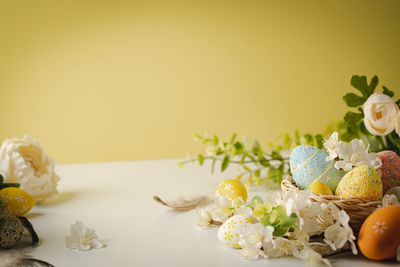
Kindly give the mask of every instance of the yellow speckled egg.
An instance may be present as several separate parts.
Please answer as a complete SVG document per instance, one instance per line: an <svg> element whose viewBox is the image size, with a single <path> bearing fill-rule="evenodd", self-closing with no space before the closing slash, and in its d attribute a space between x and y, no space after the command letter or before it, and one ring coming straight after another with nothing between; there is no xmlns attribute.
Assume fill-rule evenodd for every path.
<svg viewBox="0 0 400 267"><path fill-rule="evenodd" d="M377 200L382 198L383 191L381 179L376 170L366 165L362 165L354 168L345 175L339 183L336 190L336 195L344 198L359 197L371 201Z"/></svg>
<svg viewBox="0 0 400 267"><path fill-rule="evenodd" d="M216 190L216 194L217 196L221 195L225 196L231 201L237 197L242 197L243 201L246 202L247 200L247 191L245 187L239 180L233 179L227 179L222 181L217 185Z"/></svg>
<svg viewBox="0 0 400 267"><path fill-rule="evenodd" d="M29 194L23 190L15 187L8 187L0 190L0 200L2 204L2 213L8 215L21 216L25 214L31 210L34 205L34 198Z"/></svg>
<svg viewBox="0 0 400 267"><path fill-rule="evenodd" d="M319 181L315 181L308 187L312 192L323 195L333 195L332 191L330 189L326 184Z"/></svg>
<svg viewBox="0 0 400 267"><path fill-rule="evenodd" d="M242 228L247 224L253 224L258 223L258 219L256 217L249 215L236 215L225 221L225 222L220 228L218 232L218 240L229 247L236 248L240 248L239 242L240 238L239 233Z"/></svg>

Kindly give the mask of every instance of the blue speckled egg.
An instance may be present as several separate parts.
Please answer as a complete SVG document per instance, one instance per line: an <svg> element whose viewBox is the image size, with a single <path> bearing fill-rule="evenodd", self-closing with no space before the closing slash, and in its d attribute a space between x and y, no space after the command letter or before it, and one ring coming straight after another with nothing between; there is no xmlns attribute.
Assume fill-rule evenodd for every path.
<svg viewBox="0 0 400 267"><path fill-rule="evenodd" d="M319 181L325 183L334 193L337 186L341 179L341 175L340 171L334 168L334 161L326 161L327 154L323 151L315 147L308 145L300 145L295 148L292 152L290 160L290 166L293 178L297 184L301 189L305 189L309 187L314 181Z"/></svg>

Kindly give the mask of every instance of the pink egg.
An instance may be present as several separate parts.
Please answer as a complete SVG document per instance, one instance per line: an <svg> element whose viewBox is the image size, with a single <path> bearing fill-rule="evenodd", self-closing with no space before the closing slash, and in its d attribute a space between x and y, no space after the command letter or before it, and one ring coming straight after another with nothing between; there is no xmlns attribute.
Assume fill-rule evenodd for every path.
<svg viewBox="0 0 400 267"><path fill-rule="evenodd" d="M378 169L381 173L381 178L382 182L383 190L384 193L391 188L395 186L399 186L400 184L400 158L395 152L391 151L382 151L378 153L378 157L380 158L382 162L382 166Z"/></svg>

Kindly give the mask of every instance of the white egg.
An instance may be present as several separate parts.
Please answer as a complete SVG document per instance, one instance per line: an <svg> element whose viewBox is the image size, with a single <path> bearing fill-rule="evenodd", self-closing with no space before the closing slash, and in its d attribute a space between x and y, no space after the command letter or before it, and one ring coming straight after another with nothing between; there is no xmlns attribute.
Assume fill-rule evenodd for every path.
<svg viewBox="0 0 400 267"><path fill-rule="evenodd" d="M240 248L239 244L240 236L240 232L241 228L247 224L253 224L258 223L258 219L253 216L249 215L236 215L225 221L225 222L220 228L218 232L218 240L229 247L236 248Z"/></svg>

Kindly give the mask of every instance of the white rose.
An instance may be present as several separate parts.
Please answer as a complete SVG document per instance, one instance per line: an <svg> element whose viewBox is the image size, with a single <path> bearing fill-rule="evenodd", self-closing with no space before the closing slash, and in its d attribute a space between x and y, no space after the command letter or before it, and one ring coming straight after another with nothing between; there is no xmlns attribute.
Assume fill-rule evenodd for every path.
<svg viewBox="0 0 400 267"><path fill-rule="evenodd" d="M396 117L395 125L396 129L396 133L400 136L400 111L399 111Z"/></svg>
<svg viewBox="0 0 400 267"><path fill-rule="evenodd" d="M54 173L55 160L48 157L46 153L38 141L29 135L25 135L22 139L16 138L5 139L0 148L0 172L3 176L6 182L20 183L20 188L33 196L36 201L42 200L51 196L57 193L56 188L59 176Z"/></svg>
<svg viewBox="0 0 400 267"><path fill-rule="evenodd" d="M378 93L374 93L376 94L371 95L363 105L365 117L364 118L364 123L369 132L374 135L385 136L392 132L395 127L396 116L399 110L392 98L386 95Z"/></svg>

